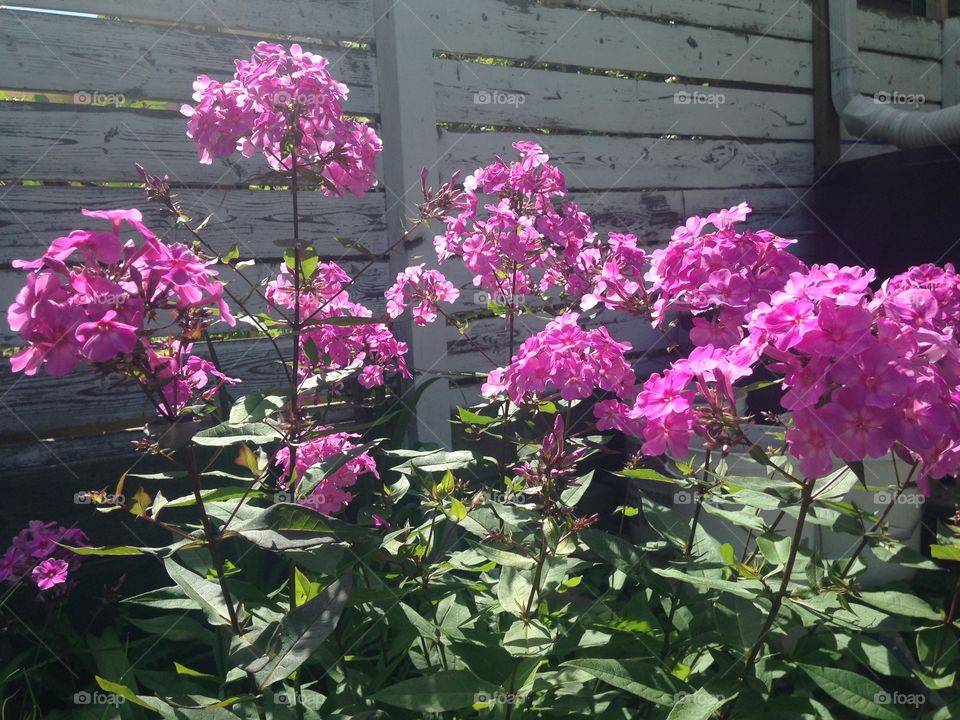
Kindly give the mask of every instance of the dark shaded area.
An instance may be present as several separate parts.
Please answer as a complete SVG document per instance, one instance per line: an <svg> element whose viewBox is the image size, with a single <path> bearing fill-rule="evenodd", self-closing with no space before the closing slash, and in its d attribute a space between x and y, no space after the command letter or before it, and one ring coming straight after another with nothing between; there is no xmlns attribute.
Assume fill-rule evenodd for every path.
<svg viewBox="0 0 960 720"><path fill-rule="evenodd" d="M812 192L812 207L820 227L810 244L806 259L810 262L865 265L876 269L879 281L897 274L913 264L960 262L960 147L941 147L904 150L834 165L819 181Z"/></svg>

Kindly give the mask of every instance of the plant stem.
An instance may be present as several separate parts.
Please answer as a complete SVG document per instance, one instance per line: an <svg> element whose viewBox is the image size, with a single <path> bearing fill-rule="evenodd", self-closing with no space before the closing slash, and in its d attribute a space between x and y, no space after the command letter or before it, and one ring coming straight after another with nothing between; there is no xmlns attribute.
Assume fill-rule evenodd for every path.
<svg viewBox="0 0 960 720"><path fill-rule="evenodd" d="M809 479L804 481L802 489L800 507L787 561L784 567L781 583L777 591L773 596L770 610L757 638L746 659L743 670L739 676L735 685L735 689L742 685L753 666L778 615L789 588L789 584L801 542L802 534L806 518L813 501L813 492L815 479ZM723 718L728 717L733 710L737 702L737 696L732 701L723 713Z"/></svg>
<svg viewBox="0 0 960 720"><path fill-rule="evenodd" d="M191 480L201 522L222 595L227 608L231 628L235 635L239 637L243 634L229 588L220 546L220 540L206 511L202 496L202 480L197 468L195 453L192 447L186 450L184 454L184 462L189 476ZM246 672L254 696L258 717L262 720L267 720L261 694L252 673Z"/></svg>
<svg viewBox="0 0 960 720"><path fill-rule="evenodd" d="M684 547L683 559L688 560L692 551L697 527L705 493L707 489L707 482L711 459L711 449L707 448L705 452L705 462L701 481L697 484L697 499L688 539ZM673 622L678 605L679 586L675 586L670 598L670 607L668 613L667 622L664 632L664 639L661 651L661 658L665 660L670 650L670 638Z"/></svg>
<svg viewBox="0 0 960 720"><path fill-rule="evenodd" d="M939 638L931 665L934 669L940 660L943 647L950 632L953 622L957 615L958 607L960 604L960 574L958 574L957 580L954 588L951 605L944 622L943 630Z"/></svg>
<svg viewBox="0 0 960 720"><path fill-rule="evenodd" d="M898 502L902 494L913 485L912 480L913 475L919 464L915 464L911 470L902 486L898 486L897 492L892 497L890 503L886 506L870 529L865 532L853 554L840 574L839 579L845 579L855 563L869 542L869 536L879 528L881 527L889 513Z"/></svg>

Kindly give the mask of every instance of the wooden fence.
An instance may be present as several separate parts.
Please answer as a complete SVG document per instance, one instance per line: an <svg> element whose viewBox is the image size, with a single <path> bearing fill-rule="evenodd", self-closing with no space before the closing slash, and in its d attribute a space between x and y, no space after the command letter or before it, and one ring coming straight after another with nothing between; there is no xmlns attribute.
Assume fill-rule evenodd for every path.
<svg viewBox="0 0 960 720"><path fill-rule="evenodd" d="M220 248L238 243L243 254L275 269L291 215L286 194L257 188L263 163L233 159L200 166L176 106L190 98L192 79L201 72L222 79L258 39L293 38L330 58L335 75L351 87L347 111L372 118L385 142L380 187L359 199L333 200L311 192L301 200L305 231L321 254L350 266L357 263L334 238L351 238L376 251L385 249L417 199L420 167L428 165L433 186L456 170L471 172L522 138L536 138L566 173L571 199L592 214L597 230L634 232L651 246L663 243L686 215L750 201L755 224L800 237L813 228L806 194L813 183L813 16L808 2L787 0L543 0L95 0L16 0L16 7L58 10L59 14L0 8L0 262L0 299L6 307L23 281L10 260L37 256L51 239L84 223L78 208L140 207L158 224L136 189L135 161L155 174L168 174L195 216L215 215L206 235ZM132 386L117 387L83 372L60 378L14 376L5 361L0 371L0 444L7 469L65 464L123 454L150 410ZM923 94L925 111L955 100L956 52L940 22L859 11L862 91ZM448 326L437 324L425 329L402 329L412 339L413 366L425 372L485 370L483 359ZM224 342L218 352L227 372L244 377L246 389L274 385L280 377L267 343L253 339ZM422 438L449 443L448 410L475 397L476 386L434 384L419 405ZM430 237L367 272L357 292L375 309L383 309L382 292L400 267L431 255ZM507 359L502 321L482 317L470 325L477 342L501 362ZM615 334L648 351L654 339L639 326L614 317ZM889 149L845 138L844 159ZM464 273L456 277L470 311L484 310ZM520 333L527 335L543 325L526 316ZM18 341L4 324L0 340L8 348Z"/></svg>

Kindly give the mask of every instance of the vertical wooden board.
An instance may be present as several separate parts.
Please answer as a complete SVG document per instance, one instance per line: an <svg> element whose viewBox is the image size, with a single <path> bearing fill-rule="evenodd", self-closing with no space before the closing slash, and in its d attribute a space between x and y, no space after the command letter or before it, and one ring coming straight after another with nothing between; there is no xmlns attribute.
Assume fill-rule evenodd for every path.
<svg viewBox="0 0 960 720"><path fill-rule="evenodd" d="M136 18L176 24L198 25L240 31L283 33L298 36L335 39L371 39L373 29L373 18L371 0L272 0L265 2L254 0L171 0L152 2L145 0L16 0L15 6L97 14L109 17Z"/></svg>
<svg viewBox="0 0 960 720"><path fill-rule="evenodd" d="M166 215L160 206L146 201L142 190L133 188L40 186L12 186L0 189L0 266L8 265L14 258L38 258L52 241L74 229L99 227L104 222L87 218L80 214L81 208L98 210L135 207L141 209L147 226L166 240L190 242L189 233ZM212 216L200 235L216 253L226 253L234 244L240 248L242 260L277 256L282 250L278 244L290 235L291 206L289 192L215 188L176 190L178 200L195 227ZM357 255L358 251L346 248L336 237L358 242L373 253L382 253L386 248L383 192L370 192L361 197L330 198L319 192L306 192L300 194L301 230L322 257L334 259Z"/></svg>
<svg viewBox="0 0 960 720"><path fill-rule="evenodd" d="M436 169L438 154L433 86L430 82L432 58L429 30L410 6L390 0L375 0L374 11L378 19L375 33L382 108L382 132L387 153L384 159L384 178L387 200L387 226L390 237L401 238L405 227L405 218L416 214L416 204L420 199L420 167L428 166L426 183L435 188L440 182ZM416 406L416 430L419 441L449 447L451 442L449 386L442 378L425 389ZM414 335L409 315L405 314L396 325L401 338L410 340L411 362L422 374L419 381L427 380L447 351L440 323L431 324ZM389 267L391 274L403 270L410 256L429 249L429 232L419 231L412 236L407 244L390 255Z"/></svg>
<svg viewBox="0 0 960 720"><path fill-rule="evenodd" d="M960 103L960 18L951 18L944 21L943 25L942 42L941 80L942 86L942 102L944 106L951 106Z"/></svg>
<svg viewBox="0 0 960 720"><path fill-rule="evenodd" d="M568 189L589 189L601 193L606 189L650 189L728 187L775 187L804 185L812 181L812 143L744 143L736 139L699 141L550 134L525 137L540 143L556 165L565 173ZM446 177L456 170L468 173L493 161L498 153L507 160L517 157L510 144L521 138L511 133L463 133L444 130L439 138L442 157L441 174Z"/></svg>
<svg viewBox="0 0 960 720"><path fill-rule="evenodd" d="M707 88L695 85L615 78L604 76L487 65L479 63L440 60L435 63L438 120L442 121L511 127L559 129L654 135L664 134L783 139L812 139L812 100L805 94L725 88Z"/></svg>
<svg viewBox="0 0 960 720"><path fill-rule="evenodd" d="M430 0L422 21L432 28L431 41L433 49L530 61L731 82L745 82L805 88L811 87L811 60L808 43L780 38L658 22L635 17L617 17L571 8L549 7L491 0L473 0L453 8L443 0Z"/></svg>
<svg viewBox="0 0 960 720"><path fill-rule="evenodd" d="M4 10L4 23L0 31L0 67L5 68L1 84L4 89L22 89L73 94L77 104L123 105L124 100L154 100L191 102L195 77L203 74L224 82L233 77L235 58L250 59L255 43L266 37L243 37L230 33L214 33L183 28L18 11ZM329 58L330 71L336 79L351 87L345 106L347 112L373 114L378 112L376 71L373 53L364 49L348 49L314 44L305 48Z"/></svg>

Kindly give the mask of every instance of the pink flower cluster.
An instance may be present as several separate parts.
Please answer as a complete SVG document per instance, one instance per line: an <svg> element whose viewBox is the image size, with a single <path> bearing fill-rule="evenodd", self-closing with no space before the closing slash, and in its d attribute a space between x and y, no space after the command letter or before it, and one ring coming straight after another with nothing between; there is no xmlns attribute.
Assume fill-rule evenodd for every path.
<svg viewBox="0 0 960 720"><path fill-rule="evenodd" d="M147 384L152 371L162 367L163 380L156 400L165 416L175 416L195 392L206 386L207 374L226 380L205 360L188 356L190 345L177 339L198 337L203 329L220 320L236 324L223 297L223 285L208 262L181 243L165 244L143 224L139 210L82 211L85 216L111 221L110 231L76 230L54 241L42 257L33 261L14 260L14 266L28 271L27 282L8 310L8 323L28 345L11 357L12 370L32 375L42 368L52 375L65 375L84 362L102 371L130 375ZM122 240L123 222L131 225L142 241ZM174 402L162 402L173 394ZM167 340L152 340L165 335Z"/></svg>
<svg viewBox="0 0 960 720"><path fill-rule="evenodd" d="M354 497L344 489L354 486L360 475L368 473L379 479L379 475L375 462L368 452L362 452L351 458L331 473L327 474L310 494L301 499L300 503L322 513L329 514L341 512ZM302 482L306 473L319 463L349 453L358 447L351 439L360 436L355 434L332 432L333 428L322 426L315 428L316 432L327 433L306 441L297 447L295 470L296 483ZM283 471L283 486L287 487L291 479L290 448L284 447L278 451L276 458Z"/></svg>
<svg viewBox="0 0 960 720"><path fill-rule="evenodd" d="M309 324L301 335L300 362L301 381L308 376L359 367L361 371L358 380L367 389L384 383L384 372L397 372L406 377L410 376L403 356L407 351L407 345L397 340L386 324L365 322L354 324L347 322L337 323L338 318L372 318L372 311L362 304L351 301L346 288L351 281L350 277L336 262L320 263L309 282L302 285L299 294L300 318ZM291 270L284 264L279 275L267 285L266 298L273 306L290 310L294 308L296 294Z"/></svg>
<svg viewBox="0 0 960 720"><path fill-rule="evenodd" d="M572 203L555 206L553 198L562 197L566 191L564 177L558 169L548 163L548 157L539 145L529 142L516 142L513 146L521 155L521 160L508 163L499 157L495 163L477 170L464 180L464 194L450 198L457 213L445 216L446 233L435 237L434 244L441 263L454 256L461 257L473 276L473 283L500 297L514 298L520 295L546 292L551 286L562 286L584 244L592 242L595 236L590 229L590 218ZM481 196L489 196L489 201L481 206Z"/></svg>
<svg viewBox="0 0 960 720"><path fill-rule="evenodd" d="M340 196L348 190L358 196L376 184L376 158L383 145L374 130L364 123L343 118L342 103L348 93L347 86L336 81L329 72L327 58L301 50L299 45L293 43L288 51L279 44L259 42L250 61L237 59L234 79L223 84L201 74L194 84L196 106L183 105L180 111L189 118L188 135L198 147L200 163L210 164L214 157L228 157L238 150L246 158L260 151L274 170L288 172L294 167L317 175L324 193Z"/></svg>
<svg viewBox="0 0 960 720"><path fill-rule="evenodd" d="M634 374L624 356L630 348L629 344L615 342L604 327L593 330L584 330L578 325L578 313L564 313L547 324L545 329L524 341L508 366L491 371L482 389L483 395L489 397L505 394L516 403L524 402L532 394L542 397L549 388L559 392L561 399L572 400L587 398L597 389L622 395L628 395L635 382Z"/></svg>
<svg viewBox="0 0 960 720"><path fill-rule="evenodd" d="M735 207L702 217L691 217L685 225L676 229L669 244L651 254L649 271L645 275L649 293L657 295L652 309L655 324L662 324L668 311L691 311L696 317L713 310L711 318L695 317L691 338L697 344L731 345L741 340L740 326L746 313L759 302L768 299L771 293L781 288L790 273L801 270L804 263L785 250L796 241L783 239L768 231L736 232L734 224L745 220L751 210L745 202ZM703 232L712 226L713 232Z"/></svg>
<svg viewBox="0 0 960 720"><path fill-rule="evenodd" d="M886 290L874 296L868 287L874 272L857 267L843 268L825 264L792 275L785 286L746 317L754 340L782 379L786 391L781 404L793 411L793 428L786 434L791 453L800 460L801 471L808 476L824 475L833 465L833 457L851 461L880 457L894 449L910 461L919 460L922 488L928 479L955 473L960 463L960 344L954 336L954 318L949 310L954 284L952 273L913 268L886 283ZM934 310L936 294L948 303L943 314ZM914 310L922 306L922 322Z"/></svg>
<svg viewBox="0 0 960 720"><path fill-rule="evenodd" d="M458 289L437 270L424 270L424 264L408 267L397 275L396 283L385 292L388 313L391 318L399 317L407 306L413 305L413 318L416 325L422 326L434 321L437 317L439 302L455 302L460 294Z"/></svg>
<svg viewBox="0 0 960 720"><path fill-rule="evenodd" d="M29 578L39 589L38 599L60 597L77 584L68 577L80 567L80 556L60 545L80 547L88 545L86 535L79 529L62 527L53 522L34 520L13 538L10 546L0 559L0 581L12 587Z"/></svg>

